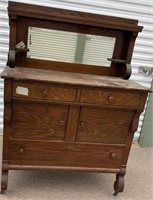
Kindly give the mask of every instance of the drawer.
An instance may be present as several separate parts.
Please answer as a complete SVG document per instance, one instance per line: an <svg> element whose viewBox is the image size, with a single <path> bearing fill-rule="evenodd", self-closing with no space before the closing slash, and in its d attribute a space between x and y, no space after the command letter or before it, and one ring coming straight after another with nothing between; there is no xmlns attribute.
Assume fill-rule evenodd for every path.
<svg viewBox="0 0 153 200"><path fill-rule="evenodd" d="M16 99L12 101L12 121L10 126L11 130L11 138L18 139L27 140L25 139L38 140L64 140L66 130L69 107L70 106L64 105L55 105L51 103L39 102L29 102L21 101L20 99Z"/></svg>
<svg viewBox="0 0 153 200"><path fill-rule="evenodd" d="M34 82L36 83L22 82L17 81L13 83L13 97L29 98L36 99L46 99L54 101L63 101L74 102L76 99L76 89L72 88L62 87L63 86L59 87L53 86L49 84L43 83L42 84L40 83Z"/></svg>
<svg viewBox="0 0 153 200"><path fill-rule="evenodd" d="M120 167L123 154L124 150L124 147L119 147L117 146L111 147L99 145L79 144L73 143L55 142L51 142L21 141L15 141L15 140L10 142L10 164L16 164L23 165L21 164L29 165L27 164L38 165L63 166L86 167L110 167L114 168L116 167Z"/></svg>
<svg viewBox="0 0 153 200"><path fill-rule="evenodd" d="M83 103L99 104L106 105L118 106L133 107L137 107L140 99L140 95L139 94L135 94L130 92L116 92L112 91L92 90L82 90L81 95L80 102Z"/></svg>

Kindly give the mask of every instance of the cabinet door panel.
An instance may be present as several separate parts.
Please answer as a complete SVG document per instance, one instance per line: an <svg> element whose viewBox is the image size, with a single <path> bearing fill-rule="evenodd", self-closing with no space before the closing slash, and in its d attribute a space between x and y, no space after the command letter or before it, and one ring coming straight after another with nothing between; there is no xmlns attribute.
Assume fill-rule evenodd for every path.
<svg viewBox="0 0 153 200"><path fill-rule="evenodd" d="M76 141L83 142L91 142L102 143L115 144L113 143L123 144L127 141L126 140L132 121L133 115L133 111L129 110L116 109L102 108L96 108L82 107L80 115L76 139Z"/></svg>
<svg viewBox="0 0 153 200"><path fill-rule="evenodd" d="M42 139L47 140L54 139L63 140L64 138L67 120L68 106L52 105L54 104L45 103L17 101L13 101L12 108L12 117L11 132L11 136L12 138L25 139L30 139L37 140Z"/></svg>

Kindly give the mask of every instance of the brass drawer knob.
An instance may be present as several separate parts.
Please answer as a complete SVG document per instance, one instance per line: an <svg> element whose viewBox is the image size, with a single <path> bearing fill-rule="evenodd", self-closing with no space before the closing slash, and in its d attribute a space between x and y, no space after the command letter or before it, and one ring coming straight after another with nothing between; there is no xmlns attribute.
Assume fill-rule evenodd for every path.
<svg viewBox="0 0 153 200"><path fill-rule="evenodd" d="M113 97L112 95L108 97L109 103L111 103L111 105L114 101L114 95Z"/></svg>
<svg viewBox="0 0 153 200"><path fill-rule="evenodd" d="M55 130L51 128L50 130L50 134L53 135L55 134Z"/></svg>
<svg viewBox="0 0 153 200"><path fill-rule="evenodd" d="M86 127L84 126L86 126L84 122L80 122L81 127L84 128Z"/></svg>
<svg viewBox="0 0 153 200"><path fill-rule="evenodd" d="M50 134L48 135L53 136L55 137L59 135L56 133L56 132L52 127L50 130Z"/></svg>
<svg viewBox="0 0 153 200"><path fill-rule="evenodd" d="M20 150L19 148L19 153L23 154L25 151L22 147Z"/></svg>
<svg viewBox="0 0 153 200"><path fill-rule="evenodd" d="M114 159L116 158L116 154L111 152L110 155L111 158Z"/></svg>
<svg viewBox="0 0 153 200"><path fill-rule="evenodd" d="M62 126L66 123L62 120L60 120L59 124L60 122L60 126Z"/></svg>
<svg viewBox="0 0 153 200"><path fill-rule="evenodd" d="M48 95L48 90L46 89L45 88L42 92L42 96L45 97Z"/></svg>

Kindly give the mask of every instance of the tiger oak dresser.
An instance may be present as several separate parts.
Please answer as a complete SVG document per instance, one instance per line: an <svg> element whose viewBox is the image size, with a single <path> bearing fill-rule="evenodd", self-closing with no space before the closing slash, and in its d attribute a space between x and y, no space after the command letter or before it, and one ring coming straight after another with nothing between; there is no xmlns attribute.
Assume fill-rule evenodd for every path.
<svg viewBox="0 0 153 200"><path fill-rule="evenodd" d="M137 25L138 21L134 20L66 10L13 2L9 2L8 8L10 28L10 42L7 66L0 76L4 79L4 125L3 148L1 192L2 194L7 190L8 180L8 174L9 170L26 170L30 169L41 170L62 170L92 172L115 173L116 177L114 185L115 195L124 190L124 176L126 172L127 162L134 134L137 129L140 115L143 111L149 90L133 81L128 80L131 74L131 61L134 45L138 32L142 31L142 27Z"/></svg>

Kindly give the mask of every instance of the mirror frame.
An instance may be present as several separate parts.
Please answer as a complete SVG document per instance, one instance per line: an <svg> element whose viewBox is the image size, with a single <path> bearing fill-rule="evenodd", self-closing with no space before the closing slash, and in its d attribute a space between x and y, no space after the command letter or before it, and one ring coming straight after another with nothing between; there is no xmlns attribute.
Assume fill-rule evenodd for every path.
<svg viewBox="0 0 153 200"><path fill-rule="evenodd" d="M8 63L9 67L25 67L41 69L46 69L60 71L79 73L93 74L97 75L112 76L121 77L125 79L129 78L131 74L131 67L130 65L134 46L136 37L143 27L137 25L138 21L136 20L114 17L81 12L67 10L54 8L14 2L10 1L9 3L8 10L10 22L10 46L9 50ZM35 59L27 58L27 48L28 27L34 27L43 28L73 32L105 36L110 37L115 37L116 41L112 58L110 58L111 63L111 67L87 65L81 64L61 62L41 60ZM25 45L24 48L21 44L21 41Z"/></svg>

